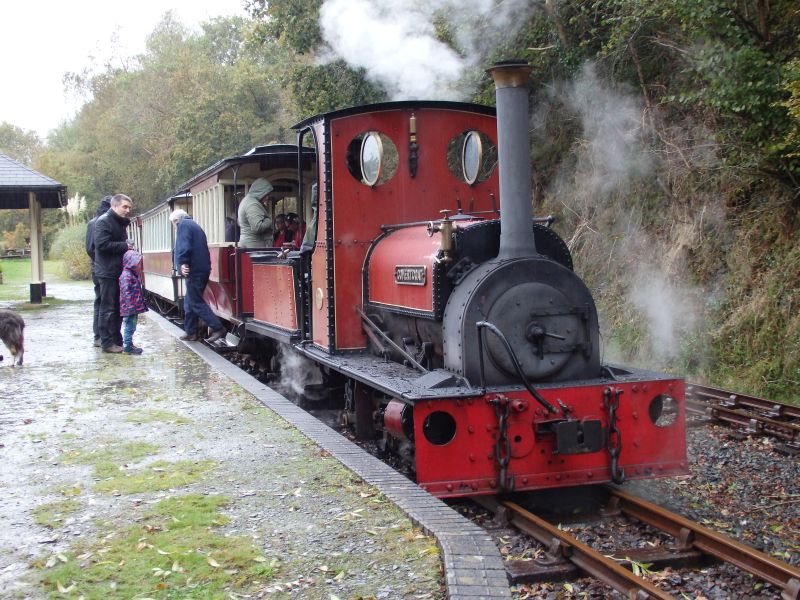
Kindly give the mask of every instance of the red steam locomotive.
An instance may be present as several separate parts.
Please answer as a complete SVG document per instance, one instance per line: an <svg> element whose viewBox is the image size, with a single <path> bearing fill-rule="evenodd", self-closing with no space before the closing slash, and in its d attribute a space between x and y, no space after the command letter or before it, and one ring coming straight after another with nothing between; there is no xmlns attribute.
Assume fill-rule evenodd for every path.
<svg viewBox="0 0 800 600"><path fill-rule="evenodd" d="M569 249L545 220L532 218L528 118L527 64L502 63L489 70L497 87L497 109L465 103L410 101L357 107L319 115L297 124L298 145L269 145L220 161L188 181L177 194L136 220L135 233L144 254L145 287L150 301L164 311L180 311L181 279L172 269L169 211L183 207L207 232L213 265L205 298L230 328L226 343L274 364L281 351L299 353L319 366L329 387L342 389L341 412L361 438L376 439L387 450L399 454L413 470L420 486L439 497L540 489L686 473L683 380L664 375L601 364L597 310L589 290L573 270ZM297 212L307 225L302 248L242 248L224 236L226 219L235 218L238 200L257 177L266 177L273 185L272 212Z"/></svg>

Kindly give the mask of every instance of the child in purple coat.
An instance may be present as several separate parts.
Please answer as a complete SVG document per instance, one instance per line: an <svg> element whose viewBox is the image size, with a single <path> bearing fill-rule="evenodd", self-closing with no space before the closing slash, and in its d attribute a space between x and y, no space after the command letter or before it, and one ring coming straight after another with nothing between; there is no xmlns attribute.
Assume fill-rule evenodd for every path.
<svg viewBox="0 0 800 600"><path fill-rule="evenodd" d="M139 347L135 346L132 339L137 327L138 315L148 310L144 301L140 277L142 257L140 253L134 250L127 250L123 257L123 269L119 279L120 295L120 313L123 318L123 353L139 355L144 351Z"/></svg>

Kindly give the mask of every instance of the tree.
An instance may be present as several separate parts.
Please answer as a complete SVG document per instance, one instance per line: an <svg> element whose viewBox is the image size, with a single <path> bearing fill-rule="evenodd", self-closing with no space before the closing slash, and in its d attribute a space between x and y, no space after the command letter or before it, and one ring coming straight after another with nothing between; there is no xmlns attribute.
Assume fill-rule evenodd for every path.
<svg viewBox="0 0 800 600"><path fill-rule="evenodd" d="M21 163L30 166L33 162L35 156L41 151L42 147L41 141L34 131L26 131L16 126L3 121L0 125L0 152Z"/></svg>
<svg viewBox="0 0 800 600"><path fill-rule="evenodd" d="M71 189L92 198L123 191L135 199L137 210L143 210L163 199L191 176L223 156L239 153L270 140L287 138L281 103L280 81L271 63L249 43L249 23L241 18L217 19L205 24L200 34L192 33L167 13L148 38L146 51L134 60L93 75L76 76L71 79L83 89L89 99L73 122L59 129L54 137L51 150L42 158L57 172L62 172Z"/></svg>
<svg viewBox="0 0 800 600"><path fill-rule="evenodd" d="M256 24L253 31L255 41L261 45L262 52L266 59L277 46L295 54L294 59L287 63L281 82L291 93L284 97L287 107L294 109L296 121L316 114L350 106L383 101L387 99L385 91L366 79L364 70L353 68L342 60L334 60L319 64L315 61L316 53L325 47L319 25L321 0L247 0L246 7Z"/></svg>
<svg viewBox="0 0 800 600"><path fill-rule="evenodd" d="M319 11L323 0L246 0L245 7L257 24L254 33L260 41L274 40L300 54L311 54L322 44L322 36L319 26Z"/></svg>

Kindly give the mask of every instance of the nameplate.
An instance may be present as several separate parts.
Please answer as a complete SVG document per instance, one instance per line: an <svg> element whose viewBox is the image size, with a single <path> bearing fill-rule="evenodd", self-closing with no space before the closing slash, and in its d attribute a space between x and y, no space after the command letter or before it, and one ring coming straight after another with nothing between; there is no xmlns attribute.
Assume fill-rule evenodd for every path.
<svg viewBox="0 0 800 600"><path fill-rule="evenodd" d="M406 265L399 265L395 267L395 283L402 285L409 285L424 286L426 282L426 266Z"/></svg>

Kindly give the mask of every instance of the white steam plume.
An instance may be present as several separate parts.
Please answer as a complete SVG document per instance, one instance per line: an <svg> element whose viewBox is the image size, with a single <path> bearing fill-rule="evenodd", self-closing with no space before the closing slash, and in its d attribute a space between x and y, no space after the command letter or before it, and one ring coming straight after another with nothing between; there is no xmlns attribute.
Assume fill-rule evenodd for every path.
<svg viewBox="0 0 800 600"><path fill-rule="evenodd" d="M302 395L307 385L322 383L322 376L318 366L310 360L291 350L287 349L281 349L279 359L281 366L281 371L280 385L288 389L291 389L295 394Z"/></svg>
<svg viewBox="0 0 800 600"><path fill-rule="evenodd" d="M644 224L646 208L636 195L644 193L643 202L653 202L658 160L653 152L653 133L647 125L642 101L635 93L611 86L599 77L594 65L587 63L571 83L554 85L553 92L534 119L534 128L539 127L553 116L545 112L560 104L579 119L581 132L572 147L571 160L562 164L555 185L547 195L560 201L578 218L570 247L580 246L582 255L590 259L580 267L591 286L602 293L609 282L614 281L618 284L614 289L626 296L625 303L645 318L650 344L637 359L649 363L648 356L667 361L677 356L681 337L699 324L698 292L684 282L688 280L683 249L693 247L700 229L690 223L684 228L668 222L661 229L670 233L660 238L649 235ZM666 206L661 206L661 219L675 219ZM606 347L606 358L616 361L616 348ZM618 304L618 299L609 296L610 304Z"/></svg>
<svg viewBox="0 0 800 600"><path fill-rule="evenodd" d="M353 67L366 69L368 78L384 86L394 100L415 99L466 100L470 92L466 77L469 68L489 66L482 64L487 52L501 36L511 37L524 22L534 2L530 0L437 0L402 2L394 0L326 0L320 10L320 28L330 50L329 59L340 57ZM436 38L434 21L437 17L447 22L459 47L457 52Z"/></svg>
<svg viewBox="0 0 800 600"><path fill-rule="evenodd" d="M676 357L680 349L680 340L682 335L690 331L695 327L697 320L694 303L695 291L668 281L660 267L641 263L629 294L629 300L646 316L651 342L650 349L654 356L663 360L670 360Z"/></svg>
<svg viewBox="0 0 800 600"><path fill-rule="evenodd" d="M580 117L583 133L577 153L578 159L576 182L583 198L592 202L608 198L612 194L627 191L632 183L643 179L652 173L653 162L645 145L648 133L643 126L641 103L635 97L620 90L613 89L603 83L598 76L594 64L588 62L581 70L576 79L562 90L567 106Z"/></svg>

